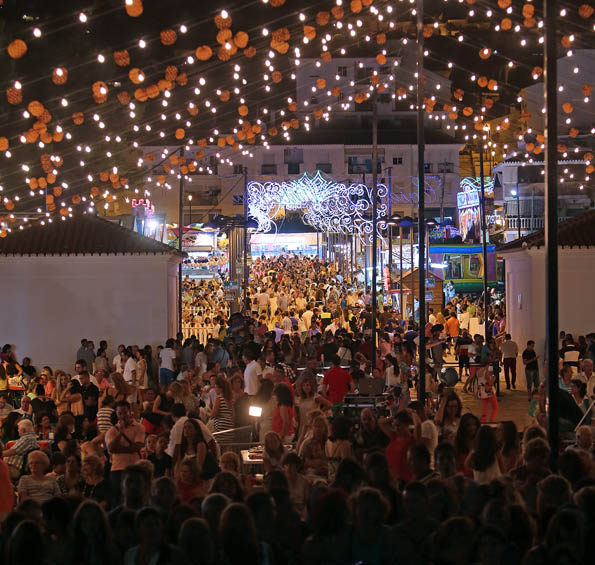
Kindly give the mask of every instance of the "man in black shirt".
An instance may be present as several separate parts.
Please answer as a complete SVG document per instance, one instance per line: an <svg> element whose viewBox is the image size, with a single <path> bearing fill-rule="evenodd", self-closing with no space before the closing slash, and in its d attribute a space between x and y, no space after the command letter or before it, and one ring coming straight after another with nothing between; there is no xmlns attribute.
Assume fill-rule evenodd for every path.
<svg viewBox="0 0 595 565"><path fill-rule="evenodd" d="M35 422L38 423L43 415L48 415L51 421L55 422L57 418L56 411L56 406L53 400L45 396L45 390L43 384L38 384L35 389L36 397L31 401L31 405Z"/></svg>
<svg viewBox="0 0 595 565"><path fill-rule="evenodd" d="M89 373L86 371L81 371L79 375L81 386L81 391L85 415L91 423L96 417L98 409L98 403L99 391L98 387L91 383Z"/></svg>
<svg viewBox="0 0 595 565"><path fill-rule="evenodd" d="M522 358L525 369L528 397L530 402L532 395L532 389L537 390L539 386L539 376L538 357L534 351L535 343L533 340L528 340L526 349L523 351Z"/></svg>

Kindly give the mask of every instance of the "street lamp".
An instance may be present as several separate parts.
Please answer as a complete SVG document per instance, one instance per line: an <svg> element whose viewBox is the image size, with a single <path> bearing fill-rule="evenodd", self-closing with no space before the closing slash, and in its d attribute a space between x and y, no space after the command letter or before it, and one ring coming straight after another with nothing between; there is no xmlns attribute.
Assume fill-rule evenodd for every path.
<svg viewBox="0 0 595 565"><path fill-rule="evenodd" d="M189 224L191 227L192 223L192 201L193 197L192 194L188 194L188 198L190 209L190 215Z"/></svg>
<svg viewBox="0 0 595 565"><path fill-rule="evenodd" d="M520 204L520 196L519 192L518 187L516 189L512 189L511 191L511 195L515 197L516 197L517 207L517 228L518 238L521 238L521 225Z"/></svg>

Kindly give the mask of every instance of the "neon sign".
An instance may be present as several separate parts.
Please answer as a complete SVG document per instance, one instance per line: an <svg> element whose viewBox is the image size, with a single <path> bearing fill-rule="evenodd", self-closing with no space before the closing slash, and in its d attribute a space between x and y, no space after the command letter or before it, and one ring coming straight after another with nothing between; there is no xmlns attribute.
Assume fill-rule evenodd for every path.
<svg viewBox="0 0 595 565"><path fill-rule="evenodd" d="M148 199L132 199L131 202L132 208L144 208L152 213L155 212L155 207L151 202L151 200L147 198Z"/></svg>

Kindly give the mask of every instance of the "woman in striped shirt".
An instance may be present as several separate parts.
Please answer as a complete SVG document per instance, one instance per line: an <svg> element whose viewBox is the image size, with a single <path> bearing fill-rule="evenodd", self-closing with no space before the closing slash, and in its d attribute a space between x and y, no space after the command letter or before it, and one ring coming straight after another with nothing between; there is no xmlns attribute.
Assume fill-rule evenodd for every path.
<svg viewBox="0 0 595 565"><path fill-rule="evenodd" d="M219 432L231 429L234 425L233 404L232 390L228 381L222 376L218 376L215 381L216 399L211 412L211 417L214 421L215 432Z"/></svg>

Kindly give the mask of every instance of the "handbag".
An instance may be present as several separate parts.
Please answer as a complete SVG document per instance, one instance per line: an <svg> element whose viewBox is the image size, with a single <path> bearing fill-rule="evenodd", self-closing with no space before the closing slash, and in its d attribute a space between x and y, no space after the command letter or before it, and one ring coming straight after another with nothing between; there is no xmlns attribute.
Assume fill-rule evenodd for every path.
<svg viewBox="0 0 595 565"><path fill-rule="evenodd" d="M208 450L204 460L202 469L201 478L207 480L212 479L216 474L220 472L220 468L217 459L215 455L212 451Z"/></svg>

